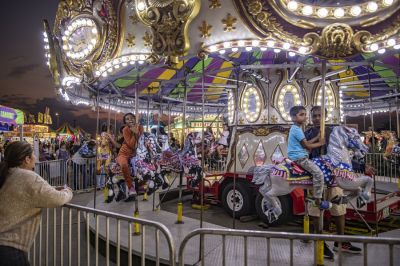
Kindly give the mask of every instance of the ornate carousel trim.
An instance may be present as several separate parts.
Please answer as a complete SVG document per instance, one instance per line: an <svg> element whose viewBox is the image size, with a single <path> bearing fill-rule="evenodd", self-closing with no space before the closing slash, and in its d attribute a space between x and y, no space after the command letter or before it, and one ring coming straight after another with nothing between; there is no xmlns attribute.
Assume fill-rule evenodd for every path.
<svg viewBox="0 0 400 266"><path fill-rule="evenodd" d="M360 52L373 52L379 49L384 49L392 46L400 42L398 34L400 29L400 14L393 20L392 25L382 32L373 35L369 31L363 30L355 32L352 27L345 23L335 23L326 25L322 30L321 34L314 32L308 32L297 25L297 28L301 28L300 34L307 32L301 37L293 34L285 30L278 20L272 9L271 5L266 5L262 0L232 0L246 27L263 40L267 39L282 42L290 47L301 45L302 49L307 49L308 53L312 53L324 58L342 58L350 56Z"/></svg>

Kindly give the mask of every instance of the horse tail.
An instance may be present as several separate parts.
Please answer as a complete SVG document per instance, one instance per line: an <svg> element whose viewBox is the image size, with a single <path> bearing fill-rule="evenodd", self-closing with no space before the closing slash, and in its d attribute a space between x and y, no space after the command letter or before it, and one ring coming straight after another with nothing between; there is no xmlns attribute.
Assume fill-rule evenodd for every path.
<svg viewBox="0 0 400 266"><path fill-rule="evenodd" d="M255 167L253 173L253 177L252 182L257 185L261 185L265 183L265 182L269 182L270 184L270 177L272 169L274 165L272 164L265 164L267 165L257 166Z"/></svg>

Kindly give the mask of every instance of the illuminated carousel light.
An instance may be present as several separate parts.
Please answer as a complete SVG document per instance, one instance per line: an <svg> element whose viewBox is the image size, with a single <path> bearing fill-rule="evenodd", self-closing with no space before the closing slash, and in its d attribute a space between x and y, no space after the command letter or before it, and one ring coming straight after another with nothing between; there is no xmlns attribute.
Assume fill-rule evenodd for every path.
<svg viewBox="0 0 400 266"><path fill-rule="evenodd" d="M223 45L224 48L230 48L231 46L230 42L224 42Z"/></svg>
<svg viewBox="0 0 400 266"><path fill-rule="evenodd" d="M110 73L111 73L113 69L111 68L113 67L111 67L106 70Z"/></svg>
<svg viewBox="0 0 400 266"><path fill-rule="evenodd" d="M323 18L327 17L329 13L329 11L325 8L321 8L319 9L318 9L317 13L318 17Z"/></svg>
<svg viewBox="0 0 400 266"><path fill-rule="evenodd" d="M63 45L63 49L66 50L68 50L68 46L67 45Z"/></svg>
<svg viewBox="0 0 400 266"><path fill-rule="evenodd" d="M220 55L221 54L225 54L226 51L224 50L219 50Z"/></svg>
<svg viewBox="0 0 400 266"><path fill-rule="evenodd" d="M268 41L267 42L267 46L270 47L274 47L275 43L274 41L270 40Z"/></svg>
<svg viewBox="0 0 400 266"><path fill-rule="evenodd" d="M217 47L214 45L212 46L210 46L210 51L212 52L216 52L217 51Z"/></svg>
<svg viewBox="0 0 400 266"><path fill-rule="evenodd" d="M378 6L376 2L372 1L370 2L368 2L367 7L367 11L373 13L371 12L375 12L378 8Z"/></svg>
<svg viewBox="0 0 400 266"><path fill-rule="evenodd" d="M398 45L394 45L393 48L397 50L398 49L400 49L400 44L396 44Z"/></svg>
<svg viewBox="0 0 400 266"><path fill-rule="evenodd" d="M95 74L96 76L100 76L101 72L100 74L100 71L96 71Z"/></svg>
<svg viewBox="0 0 400 266"><path fill-rule="evenodd" d="M302 9L302 11L303 15L308 16L312 15L313 13L313 7L309 5L305 5Z"/></svg>
<svg viewBox="0 0 400 266"><path fill-rule="evenodd" d="M107 77L107 72L103 72L102 75L103 77Z"/></svg>
<svg viewBox="0 0 400 266"><path fill-rule="evenodd" d="M388 6L392 5L394 1L392 0L383 0L382 2L384 6Z"/></svg>
<svg viewBox="0 0 400 266"><path fill-rule="evenodd" d="M238 48L237 47L233 47L232 50L232 52L237 52L238 50Z"/></svg>
<svg viewBox="0 0 400 266"><path fill-rule="evenodd" d="M62 38L63 41L66 41L67 39L67 37L63 35Z"/></svg>
<svg viewBox="0 0 400 266"><path fill-rule="evenodd" d="M46 32L43 32L43 35L46 39L48 37Z"/></svg>
<svg viewBox="0 0 400 266"><path fill-rule="evenodd" d="M240 47L244 47L245 45L245 41L241 40L239 41L238 42L238 46Z"/></svg>
<svg viewBox="0 0 400 266"><path fill-rule="evenodd" d="M386 49L384 48L380 49L378 51L379 54L384 54L386 51Z"/></svg>
<svg viewBox="0 0 400 266"><path fill-rule="evenodd" d="M265 47L261 47L260 50L262 51L266 51L268 49Z"/></svg>
<svg viewBox="0 0 400 266"><path fill-rule="evenodd" d="M145 3L142 1L140 1L137 6L138 10L140 11L144 11L146 7Z"/></svg>
<svg viewBox="0 0 400 266"><path fill-rule="evenodd" d="M288 1L287 8L291 11L296 11L298 7L298 3L295 1L290 1L289 3Z"/></svg>
<svg viewBox="0 0 400 266"><path fill-rule="evenodd" d="M92 32L93 34L97 34L98 33L97 28L92 28Z"/></svg>
<svg viewBox="0 0 400 266"><path fill-rule="evenodd" d="M250 46L248 46L244 49L247 51L251 51L253 48Z"/></svg>
<svg viewBox="0 0 400 266"><path fill-rule="evenodd" d="M258 47L260 43L260 41L258 40L253 40L252 43L253 48L254 47Z"/></svg>
<svg viewBox="0 0 400 266"><path fill-rule="evenodd" d="M299 52L299 53L303 54L307 53L307 50L309 50L305 47L301 46L301 48L300 46L298 50Z"/></svg>
<svg viewBox="0 0 400 266"><path fill-rule="evenodd" d="M390 46L394 46L396 44L396 40L392 38L388 40L387 41L387 45Z"/></svg>
<svg viewBox="0 0 400 266"><path fill-rule="evenodd" d="M114 66L115 69L119 69L120 67L120 65L118 64Z"/></svg>
<svg viewBox="0 0 400 266"><path fill-rule="evenodd" d="M144 64L144 61L143 60L139 60L138 62L140 65Z"/></svg>
<svg viewBox="0 0 400 266"><path fill-rule="evenodd" d="M279 49L274 49L273 51L276 53L280 53L282 51Z"/></svg>
<svg viewBox="0 0 400 266"><path fill-rule="evenodd" d="M370 45L370 50L373 51L377 51L379 49L379 45L376 43L374 43Z"/></svg>
<svg viewBox="0 0 400 266"><path fill-rule="evenodd" d="M283 46L284 49L288 50L290 47L291 46L290 43L284 43Z"/></svg>
<svg viewBox="0 0 400 266"><path fill-rule="evenodd" d="M288 55L291 57L295 56L297 54L293 52L289 52Z"/></svg>
<svg viewBox="0 0 400 266"><path fill-rule="evenodd" d="M123 67L127 66L127 62L123 62L122 65Z"/></svg>
<svg viewBox="0 0 400 266"><path fill-rule="evenodd" d="M355 17L359 16L360 15L362 11L361 7L356 5L357 6L353 6L350 10L350 14Z"/></svg>
<svg viewBox="0 0 400 266"><path fill-rule="evenodd" d="M336 8L334 11L334 16L337 18L342 18L345 14L345 12L343 8Z"/></svg>

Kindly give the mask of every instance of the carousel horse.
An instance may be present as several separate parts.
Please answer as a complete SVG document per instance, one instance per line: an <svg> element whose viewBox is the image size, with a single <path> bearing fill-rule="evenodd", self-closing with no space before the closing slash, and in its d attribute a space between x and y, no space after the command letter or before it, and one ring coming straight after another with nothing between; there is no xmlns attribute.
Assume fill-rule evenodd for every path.
<svg viewBox="0 0 400 266"><path fill-rule="evenodd" d="M162 171L167 172L174 172L179 173L183 172L192 176L193 176L192 182L196 185L198 184L199 180L201 180L203 172L201 167L200 162L197 156L196 146L201 140L201 136L196 132L190 132L187 136L184 142L183 149L180 151L172 152L168 145L168 141L163 138L162 154L160 162L161 167Z"/></svg>
<svg viewBox="0 0 400 266"><path fill-rule="evenodd" d="M382 131L381 133L383 138L386 140L386 146L383 157L384 159L385 160L392 164L399 165L400 157L400 148L399 143L396 137L394 132L390 131Z"/></svg>
<svg viewBox="0 0 400 266"><path fill-rule="evenodd" d="M336 126L332 131L326 155L312 160L319 166L324 174L325 184L328 186L338 186L345 190L357 191L357 207L360 208L367 203L370 199L373 182L369 176L362 175L358 176L352 169L351 162L352 154L357 158L363 158L368 150L367 146L363 144L357 130L343 126ZM254 184L261 185L259 191L264 197L265 201L264 212L268 218L270 223L274 222L282 213L280 202L277 197L288 194L297 187L308 189L312 188L312 176L298 165L290 161L284 163L265 165L254 168L253 179Z"/></svg>
<svg viewBox="0 0 400 266"><path fill-rule="evenodd" d="M129 163L131 171L131 176L135 177L135 181L143 183L147 183L147 194L149 195L161 187L164 189L168 187L168 182L165 181L164 175L158 163L161 157L161 148L157 142L156 136L150 133L144 132L140 137L138 141L138 146L136 150L136 155L130 159ZM110 164L110 175L107 180L106 187L104 194L106 202L111 202L115 195L114 184L116 184L119 190L117 196L115 197L116 201L119 201L126 198L127 191L120 167L117 163Z"/></svg>

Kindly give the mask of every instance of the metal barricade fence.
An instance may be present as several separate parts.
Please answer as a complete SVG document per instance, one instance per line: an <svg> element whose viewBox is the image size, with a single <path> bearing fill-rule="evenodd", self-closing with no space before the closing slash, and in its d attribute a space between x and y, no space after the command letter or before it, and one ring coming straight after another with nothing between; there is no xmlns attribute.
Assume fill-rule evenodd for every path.
<svg viewBox="0 0 400 266"><path fill-rule="evenodd" d="M76 159L69 160L68 165L69 165L68 170L68 174L69 186L75 191L79 191L91 189L95 188L96 180L96 158L82 158ZM97 184L98 187L101 184Z"/></svg>
<svg viewBox="0 0 400 266"><path fill-rule="evenodd" d="M39 162L35 164L35 172L45 179L50 185L55 186L62 186L66 184L68 184L67 175L68 168L67 161L65 160L52 160L50 161L45 161Z"/></svg>
<svg viewBox="0 0 400 266"><path fill-rule="evenodd" d="M35 239L32 247L28 255L31 266L42 265L78 265L99 265L99 261L103 265L110 265L110 261L115 261L116 266L123 265L132 265L133 261L132 255L133 255L132 249L134 244L140 247L140 251L134 255L140 256L140 261L141 265L145 265L146 261L146 256L154 260L157 266L161 263L171 265L175 265L175 246L170 231L163 224L156 222L127 216L72 204L66 204L63 207L43 210L39 231ZM167 260L160 259L160 245L164 245L168 247ZM140 230L140 235L134 236L135 226ZM99 254L99 250L103 251L105 259ZM112 221L114 228L109 228ZM98 236L100 231L103 237ZM149 246L154 248L146 250ZM149 245L145 244L149 241Z"/></svg>
<svg viewBox="0 0 400 266"><path fill-rule="evenodd" d="M375 168L376 172L376 177L378 181L390 182L397 183L399 178L400 172L399 168L400 158L394 158L390 159L384 157L384 154L380 153L368 153L365 158L365 162Z"/></svg>
<svg viewBox="0 0 400 266"><path fill-rule="evenodd" d="M205 265L205 243L207 235L214 236L213 243L219 241L214 237L221 237L222 242L221 259L222 265L227 265L227 246L230 246L230 252L233 248L238 253L237 247L232 246L232 242L227 244L231 237L234 237L243 239L243 260L244 265L250 265L248 257L249 252L248 247L250 238L265 239L265 243L266 259L263 265L271 265L272 255L271 251L274 244L270 241L276 239L281 241L286 240L290 241L288 249L289 259L288 265L297 265L294 261L294 240L308 240L314 242L314 252L316 249L316 244L318 240L329 241L337 241L339 244L347 242L358 243L363 243L363 265L368 265L368 244L378 244L388 247L388 254L379 253L378 256L385 256L389 255L389 265L394 266L394 246L400 246L400 238L394 238L371 237L351 236L325 235L280 232L243 230L199 228L188 234L183 240L179 248L178 259L180 266L184 266L184 255L185 247L193 237L200 236L200 253L198 257L201 260L195 265ZM342 265L343 253L339 248L338 257L338 265ZM253 250L251 254L259 256L263 255ZM273 250L277 253L283 253L287 250ZM214 258L213 265L215 266L220 264ZM315 253L313 265L317 265L316 255ZM236 252L233 256L237 260L239 256ZM260 250L260 243L258 240L257 245ZM279 263L283 265L284 261Z"/></svg>

